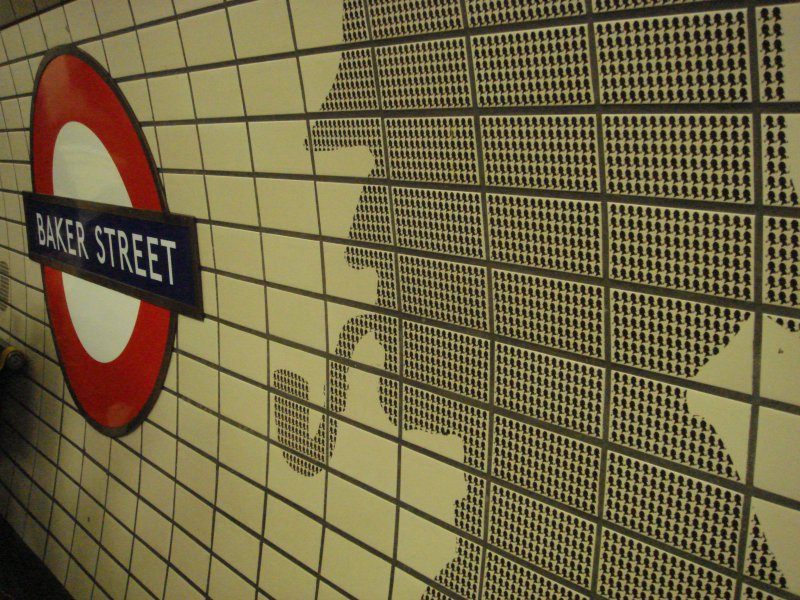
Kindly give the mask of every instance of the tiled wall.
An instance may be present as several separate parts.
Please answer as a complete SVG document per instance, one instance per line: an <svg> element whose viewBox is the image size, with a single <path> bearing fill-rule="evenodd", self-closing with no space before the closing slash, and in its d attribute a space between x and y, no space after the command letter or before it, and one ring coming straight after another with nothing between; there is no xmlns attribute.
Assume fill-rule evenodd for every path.
<svg viewBox="0 0 800 600"><path fill-rule="evenodd" d="M31 366L24 380L6 381L0 414L0 511L76 598L424 598L800 599L800 226L800 4L755 1L598 0L75 0L10 25L1 31L0 258L10 265L10 306L0 313L2 334L27 348ZM108 68L140 120L161 173L170 211L197 216L206 320L181 319L164 392L144 425L125 437L109 440L84 422L65 388L48 323L39 266L26 259L20 193L31 188L28 127L34 74L45 50L72 41Z"/></svg>

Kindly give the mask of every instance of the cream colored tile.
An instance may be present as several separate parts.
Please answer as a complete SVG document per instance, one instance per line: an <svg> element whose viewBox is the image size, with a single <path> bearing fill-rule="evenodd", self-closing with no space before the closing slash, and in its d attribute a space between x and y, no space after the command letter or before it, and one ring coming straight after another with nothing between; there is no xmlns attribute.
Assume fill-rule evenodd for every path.
<svg viewBox="0 0 800 600"><path fill-rule="evenodd" d="M163 177L167 203L171 213L188 215L208 220L208 208L206 198L206 191L203 176L198 174L178 174L166 173Z"/></svg>
<svg viewBox="0 0 800 600"><path fill-rule="evenodd" d="M106 512L104 516L102 537L101 541L102 547L123 564L127 564L130 559L132 550L133 536L128 529L125 528L121 522L112 515Z"/></svg>
<svg viewBox="0 0 800 600"><path fill-rule="evenodd" d="M759 409L757 446L754 484L758 487L796 500L800 498L800 472L796 469L787 469L786 457L797 457L800 453L800 416L777 410L763 408Z"/></svg>
<svg viewBox="0 0 800 600"><path fill-rule="evenodd" d="M155 596L144 587L135 579L131 578L128 583L125 600L152 600ZM143 569L147 567L139 567Z"/></svg>
<svg viewBox="0 0 800 600"><path fill-rule="evenodd" d="M178 27L174 21L162 24L144 28L138 30L145 65L147 72L151 73L163 70L179 68L185 66L184 54Z"/></svg>
<svg viewBox="0 0 800 600"><path fill-rule="evenodd" d="M267 430L268 396L267 391L237 378L221 373L220 411L222 415L266 436Z"/></svg>
<svg viewBox="0 0 800 600"><path fill-rule="evenodd" d="M195 118L192 102L192 97L187 74L180 74L167 76L150 78L148 83L152 100L153 117L157 120L187 120Z"/></svg>
<svg viewBox="0 0 800 600"><path fill-rule="evenodd" d="M265 338L241 331L224 325L220 325L220 332L221 366L233 372L259 383L266 384L267 378L267 343Z"/></svg>
<svg viewBox="0 0 800 600"><path fill-rule="evenodd" d="M178 356L178 388L179 393L205 406L213 411L218 411L218 396L219 374L216 369L184 356Z"/></svg>
<svg viewBox="0 0 800 600"><path fill-rule="evenodd" d="M216 468L214 463L183 443L179 443L178 450L177 478L184 486L209 502L213 502L216 485ZM216 426L211 434L214 448L214 456L216 453ZM211 445L210 441L206 441L206 445ZM188 524L181 522L188 529ZM176 520L178 519L176 508ZM196 429L204 429L200 427Z"/></svg>
<svg viewBox="0 0 800 600"><path fill-rule="evenodd" d="M202 164L200 154L199 142L195 125L174 125L157 127L157 132L162 164L164 168L191 169L202 169Z"/></svg>
<svg viewBox="0 0 800 600"><path fill-rule="evenodd" d="M109 513L113 514L115 518L130 529L134 527L137 498L130 490L117 482L113 478L109 480L108 492L105 505Z"/></svg>
<svg viewBox="0 0 800 600"><path fill-rule="evenodd" d="M167 582L165 592L165 600L203 600L204 596L188 583L186 579L170 567L167 576ZM204 578L200 587L205 588L206 579Z"/></svg>
<svg viewBox="0 0 800 600"><path fill-rule="evenodd" d="M77 562L71 562L68 568L66 580L64 586L67 591L75 598L89 598L92 590L93 582L89 575L79 567Z"/></svg>
<svg viewBox="0 0 800 600"><path fill-rule="evenodd" d="M159 425L168 431L174 434L177 428L177 398L173 393L163 389L159 395L157 400L148 416L147 420L151 422ZM171 357L167 378L165 380L165 386L170 385L171 389L175 390L177 386L176 380L177 368L177 356L174 352ZM169 380L172 375L172 381Z"/></svg>
<svg viewBox="0 0 800 600"><path fill-rule="evenodd" d="M261 222L262 227L315 234L319 233L314 187L314 183L310 181L264 178L256 178L256 185Z"/></svg>
<svg viewBox="0 0 800 600"><path fill-rule="evenodd" d="M230 20L237 57L244 58L293 51L293 44L291 34L291 29L286 8L286 3L279 0L258 0L234 6L229 9ZM263 35L264 30L269 30L272 35Z"/></svg>
<svg viewBox="0 0 800 600"><path fill-rule="evenodd" d="M181 439L211 456L217 456L217 426L218 418L211 414L183 400L179 405L179 432ZM178 477L183 481L181 477L183 457L180 451L181 446L179 446L178 465Z"/></svg>
<svg viewBox="0 0 800 600"><path fill-rule="evenodd" d="M211 231L211 225L198 223L197 227L198 245L199 254L201 267L215 268L216 266Z"/></svg>
<svg viewBox="0 0 800 600"><path fill-rule="evenodd" d="M273 234L262 234L266 279L270 282L319 293L322 293L322 279L319 241Z"/></svg>
<svg viewBox="0 0 800 600"><path fill-rule="evenodd" d="M327 531L325 540L321 571L323 576L346 591L357 597L364 598L368 597L383 598L388 597L391 566L388 562L358 546L332 531Z"/></svg>
<svg viewBox="0 0 800 600"><path fill-rule="evenodd" d="M394 541L395 508L393 504L334 475L330 475L328 485L327 518L332 524L386 555L391 555Z"/></svg>
<svg viewBox="0 0 800 600"><path fill-rule="evenodd" d="M0 96L5 97L15 95L16 91L14 87L14 83L11 74L10 66L6 65L0 68Z"/></svg>
<svg viewBox="0 0 800 600"><path fill-rule="evenodd" d="M249 583L220 562L212 557L211 574L209 580L209 596L215 598L251 598L255 593L255 589L253 585Z"/></svg>
<svg viewBox="0 0 800 600"><path fill-rule="evenodd" d="M129 4L127 0L94 0L94 9L101 33L108 33L132 26L133 20L130 10Z"/></svg>
<svg viewBox="0 0 800 600"><path fill-rule="evenodd" d="M199 124L199 132L205 168L210 170L229 171L238 171L243 172L252 170L247 130L245 123L221 123L217 124Z"/></svg>
<svg viewBox="0 0 800 600"><path fill-rule="evenodd" d="M69 43L72 41L65 11L61 6L47 11L40 16L42 27L47 43L48 48L52 48L56 46Z"/></svg>
<svg viewBox="0 0 800 600"><path fill-rule="evenodd" d="M253 226L259 226L255 195L255 187L253 179L249 177L219 176L207 176L207 182L211 215L213 220Z"/></svg>
<svg viewBox="0 0 800 600"><path fill-rule="evenodd" d="M217 506L235 519L254 531L261 531L262 525L264 502L264 494L263 490L226 469L220 469L217 496Z"/></svg>
<svg viewBox="0 0 800 600"><path fill-rule="evenodd" d="M760 547L765 537L770 553L778 563L781 573L795 573L800 572L800 546L796 543L800 536L800 511L793 510L756 497L752 499L751 510L751 515L759 520L758 529L763 537L759 540L754 540L752 536L752 521L748 547ZM800 589L800 583L795 579L787 578L787 588L790 592L797 593Z"/></svg>
<svg viewBox="0 0 800 600"><path fill-rule="evenodd" d="M134 19L138 25L140 24L163 18L168 17L174 14L174 9L171 0L131 0L131 6Z"/></svg>
<svg viewBox="0 0 800 600"><path fill-rule="evenodd" d="M329 295L374 305L378 304L378 290L379 276L377 270L372 268L366 269L354 269L348 262L346 254L348 245L328 242L323 244L325 263L326 290Z"/></svg>
<svg viewBox="0 0 800 600"><path fill-rule="evenodd" d="M309 48L340 44L343 42L342 24L344 7L342 3L336 2L319 2L315 0L290 0L293 21L298 48Z"/></svg>
<svg viewBox="0 0 800 600"><path fill-rule="evenodd" d="M254 163L256 172L273 173L284 173L311 174L311 163L310 156L306 143L308 132L305 121L280 121L278 122L255 122L249 124Z"/></svg>
<svg viewBox="0 0 800 600"><path fill-rule="evenodd" d="M301 57L300 62L302 73L306 105L309 112L317 112L321 110L336 77L342 55L340 51L315 54Z"/></svg>
<svg viewBox="0 0 800 600"><path fill-rule="evenodd" d="M101 551L99 557L96 575L97 583L115 598L119 598L124 597L128 574L118 563L114 561L108 553Z"/></svg>
<svg viewBox="0 0 800 600"><path fill-rule="evenodd" d="M400 516L398 538L398 559L405 564L431 579L435 578L438 574L457 553L457 547L459 536L406 510L400 509Z"/></svg>
<svg viewBox="0 0 800 600"><path fill-rule="evenodd" d="M258 279L263 279L260 235L256 232L214 225L213 232L215 257L218 269Z"/></svg>
<svg viewBox="0 0 800 600"><path fill-rule="evenodd" d="M213 508L179 484L176 489L175 521L189 532L203 544L210 547L212 534Z"/></svg>
<svg viewBox="0 0 800 600"><path fill-rule="evenodd" d="M215 525L213 549L214 553L230 564L236 565L237 569L250 580L256 580L257 576L259 543L256 537L228 519L224 515L218 514L215 521Z"/></svg>
<svg viewBox="0 0 800 600"><path fill-rule="evenodd" d="M321 350L325 350L325 334L324 303L320 300L280 290L267 288L267 297L268 322L271 335L300 343Z"/></svg>
<svg viewBox="0 0 800 600"><path fill-rule="evenodd" d="M264 485L266 478L266 468L267 442L235 426L222 422L220 426L220 461L238 473L251 480Z"/></svg>
<svg viewBox="0 0 800 600"><path fill-rule="evenodd" d="M24 94L31 93L33 89L33 76L29 65L27 61L20 61L11 64L10 68L12 77L16 91L20 94Z"/></svg>
<svg viewBox="0 0 800 600"><path fill-rule="evenodd" d="M180 14L186 12L203 8L217 4L222 4L224 0L175 0L174 2L177 13Z"/></svg>
<svg viewBox="0 0 800 600"><path fill-rule="evenodd" d="M208 319L202 321L181 316L179 316L178 323L178 347L183 350L211 362L218 362L218 326L215 321Z"/></svg>
<svg viewBox="0 0 800 600"><path fill-rule="evenodd" d="M93 58L107 70L109 70L108 61L106 55L105 48L102 40L98 40L80 45L79 48L88 54Z"/></svg>
<svg viewBox="0 0 800 600"><path fill-rule="evenodd" d="M237 70L235 66L225 67L224 68L195 71L191 73L192 88L198 117L202 118L225 117L235 117L243 115L242 94Z"/></svg>
<svg viewBox="0 0 800 600"><path fill-rule="evenodd" d="M296 564L269 546L264 545L262 549L259 586L277 600L293 600L299 598L309 598L315 596L316 578Z"/></svg>
<svg viewBox="0 0 800 600"><path fill-rule="evenodd" d="M227 18L224 10L218 10L179 20L179 24L188 65L192 66L230 60L234 58L233 50Z"/></svg>
<svg viewBox="0 0 800 600"><path fill-rule="evenodd" d="M313 520L281 501L274 497L270 496L267 502L266 522L264 535L267 539L307 566L316 569L319 558L319 553L322 531L321 524Z"/></svg>
<svg viewBox="0 0 800 600"><path fill-rule="evenodd" d="M13 60L25 56L26 52L19 25L13 25L3 29L0 33L0 37L9 60Z"/></svg>
<svg viewBox="0 0 800 600"><path fill-rule="evenodd" d="M769 315L763 315L763 325L761 359L761 392L762 396L800 406L800 371L796 367L800 360L800 333L792 331L778 321L777 317Z"/></svg>
<svg viewBox="0 0 800 600"><path fill-rule="evenodd" d="M38 53L44 51L47 46L43 30L39 18L30 18L20 22L19 29L27 55Z"/></svg>
<svg viewBox="0 0 800 600"><path fill-rule="evenodd" d="M156 553L162 557L167 557L169 550L169 538L170 524L168 520L154 509L144 502L139 502L137 508L137 512L135 532L136 536L145 541Z"/></svg>
<svg viewBox="0 0 800 600"><path fill-rule="evenodd" d="M164 432L159 428L148 423L142 425L143 432L142 451L145 458L149 460L168 473L174 474L175 470L177 447L175 438ZM171 512L171 507L164 512Z"/></svg>
<svg viewBox="0 0 800 600"><path fill-rule="evenodd" d="M93 5L91 0L76 0L73 2L67 3L64 8L70 32L73 40L77 41L98 35L99 31Z"/></svg>
<svg viewBox="0 0 800 600"><path fill-rule="evenodd" d="M207 272L201 272L201 283L203 294L204 309L206 314L216 316L217 314L216 289L215 275Z"/></svg>
<svg viewBox="0 0 800 600"><path fill-rule="evenodd" d="M193 582L201 588L204 588L206 584L210 565L210 552L184 533L177 527L173 533L173 546L171 556L171 560L181 571L186 576Z"/></svg>
<svg viewBox="0 0 800 600"><path fill-rule="evenodd" d="M226 277L218 276L219 301L220 305L219 310L221 318L258 331L266 333L266 318L265 291L264 286Z"/></svg>
<svg viewBox="0 0 800 600"><path fill-rule="evenodd" d="M136 32L129 32L104 39L103 41L109 65L110 74L115 77L121 77L140 74L144 72L144 67L137 37Z"/></svg>
<svg viewBox="0 0 800 600"><path fill-rule="evenodd" d="M397 446L396 442L378 436L339 420L336 450L330 461L331 466L370 486L387 494L394 494L397 476Z"/></svg>
<svg viewBox="0 0 800 600"><path fill-rule="evenodd" d="M142 468L142 482L140 491L141 497L150 502L169 519L173 513L173 509L175 486L175 480L166 475L159 470L147 463L143 463ZM160 552L162 547L153 544ZM175 454L173 449L173 459ZM165 530L169 529L168 525Z"/></svg>
<svg viewBox="0 0 800 600"><path fill-rule="evenodd" d="M139 121L151 121L153 118L150 95L148 88L147 80L135 80L122 82L118 85L124 96L131 106L135 115Z"/></svg>
<svg viewBox="0 0 800 600"><path fill-rule="evenodd" d="M137 539L134 543L134 548L131 563L131 574L135 576L151 593L158 597L162 594L166 575L166 563ZM128 598L130 598L130 585L133 581L129 582Z"/></svg>

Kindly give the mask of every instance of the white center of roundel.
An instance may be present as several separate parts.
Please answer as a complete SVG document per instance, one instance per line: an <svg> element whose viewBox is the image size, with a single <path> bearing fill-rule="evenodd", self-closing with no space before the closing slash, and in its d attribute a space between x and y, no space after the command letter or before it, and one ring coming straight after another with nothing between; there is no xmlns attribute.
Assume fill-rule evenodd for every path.
<svg viewBox="0 0 800 600"><path fill-rule="evenodd" d="M87 127L77 122L69 122L60 130L55 144L53 162L53 194L59 196L131 208L131 202L121 177L110 155L98 137ZM82 344L89 355L97 361L103 363L111 362L119 356L128 344L136 322L141 302L135 298L64 273L63 283L67 305L73 325Z"/></svg>

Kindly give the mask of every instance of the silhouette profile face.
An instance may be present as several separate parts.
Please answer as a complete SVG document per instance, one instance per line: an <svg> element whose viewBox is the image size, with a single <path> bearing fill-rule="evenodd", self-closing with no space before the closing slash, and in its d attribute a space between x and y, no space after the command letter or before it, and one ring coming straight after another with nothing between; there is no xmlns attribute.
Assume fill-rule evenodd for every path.
<svg viewBox="0 0 800 600"><path fill-rule="evenodd" d="M288 465L299 477L322 477L323 465L352 474L344 462L364 453L401 478L366 483L399 503L397 590L409 579L408 597L442 597L442 589L463 597L581 597L575 590L622 598L689 596L733 597L733 582L721 574L738 570L742 544L749 545L743 569L753 579L786 588L786 576L772 547L785 547L773 508L759 500L746 510L755 332L790 331L792 325L753 311L756 214L715 208L753 203L753 115L605 110L606 105L750 100L743 10L584 24L465 35L464 27L528 21L547 7L506 9L468 1L468 22L455 1L432 7L369 1L370 28L358 2L342 4L344 42L378 41L374 48L342 49L332 84L313 111L309 144L315 158L327 281L331 357L324 391L328 416L315 417L302 405L276 399L276 422ZM693 46L686 28L726 40L732 73L710 85L695 84L667 59L651 64L657 75L640 76L628 49L639 44L642 61L656 61L659 34L674 36L700 56L708 50ZM400 452L358 443L354 421L390 433ZM287 369L273 374L275 387L307 401L311 395L302 375ZM354 214L348 228L325 227L326 206ZM408 539L427 534L432 558L425 567ZM407 475L437 486L425 497L404 488ZM582 13L564 2L558 17ZM422 40L391 39L430 33Z"/></svg>

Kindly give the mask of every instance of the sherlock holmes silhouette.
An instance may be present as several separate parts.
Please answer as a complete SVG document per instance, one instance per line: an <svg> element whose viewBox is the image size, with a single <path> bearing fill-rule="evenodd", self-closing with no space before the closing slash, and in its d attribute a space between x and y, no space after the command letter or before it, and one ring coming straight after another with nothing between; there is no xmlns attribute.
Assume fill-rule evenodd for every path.
<svg viewBox="0 0 800 600"><path fill-rule="evenodd" d="M714 305L712 295L744 299L751 268L736 263L738 247L751 248L747 221L720 221L714 214L655 207L647 199L733 200L749 193L749 162L738 153L737 136L749 126L748 117L608 115L594 102L739 101L742 93L727 75L718 84L674 84L683 96L672 98L666 78L625 80L624 71L592 84L591 55L609 65L609 52L635 52L648 36L671 35L671 26L732 38L722 71L734 67L744 11L630 25L638 34L600 24L593 51L586 24L478 36L464 27L582 14L576 2L467 2L468 18L459 2L370 1L368 17L360 1L335 4L341 16L341 40L357 46L343 49L334 78L313 122L309 143L321 173L327 157L349 152L343 182L361 186L344 253L349 269L374 275L374 297L333 336L326 403L332 417L313 420L302 404L276 399L279 440L294 451L283 455L298 477L318 477L345 441L336 417L354 402L380 405L385 421L399 431L403 446L440 454L443 484L433 493L444 495L451 514L435 516L454 543L449 556L440 554L424 598L446 597L442 589L468 598L580 598L592 590L608 598L733 598L740 550L745 543L744 574L782 588L788 583L755 511L744 524L749 404L713 396L714 387L749 394L752 380L753 313ZM679 157L693 131L709 132L707 151L724 153L697 167L709 177L693 183ZM655 129L667 145L650 151L678 156L661 174L648 173L637 152ZM610 205L604 222L598 156L597 122L605 129L606 190L633 203ZM309 400L309 386L303 374L282 368L272 380L287 395ZM378 386L355 389L351 380L359 361L378 367ZM703 271L702 260L717 253L729 272ZM375 49L358 43L377 39Z"/></svg>

